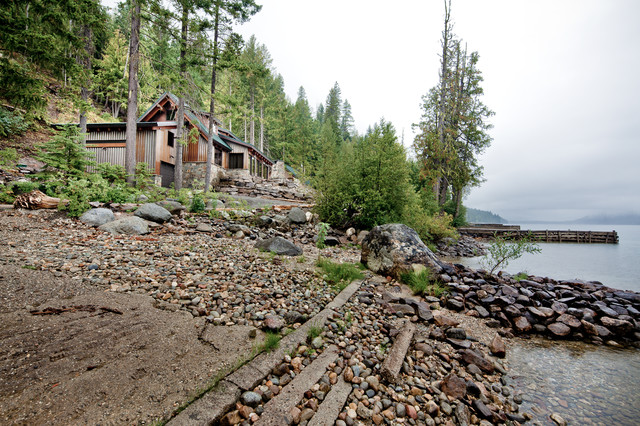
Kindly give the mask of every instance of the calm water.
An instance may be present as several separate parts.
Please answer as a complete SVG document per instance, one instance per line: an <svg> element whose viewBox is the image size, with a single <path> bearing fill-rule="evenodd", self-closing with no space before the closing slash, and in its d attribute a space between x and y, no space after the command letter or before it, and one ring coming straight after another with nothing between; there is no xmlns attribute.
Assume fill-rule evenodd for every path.
<svg viewBox="0 0 640 426"><path fill-rule="evenodd" d="M537 421L544 425L555 426L549 417L552 413L557 413L571 425L619 425L638 425L640 421L640 349L619 349L576 342L555 342L539 338L529 340L516 339L507 352L507 359L510 370L508 376L516 392L521 394L523 402L519 409L532 414Z"/></svg>
<svg viewBox="0 0 640 426"><path fill-rule="evenodd" d="M640 225L609 225L521 224L521 230L529 229L610 231L614 230L618 232L620 243L616 245L612 244L580 244L558 243L538 243L543 252L536 254L526 254L519 259L510 262L504 270L513 274L523 271L533 275L550 277L556 279L576 279L600 281L605 285L610 287L640 292ZM470 267L479 268L481 257L456 259L456 261Z"/></svg>

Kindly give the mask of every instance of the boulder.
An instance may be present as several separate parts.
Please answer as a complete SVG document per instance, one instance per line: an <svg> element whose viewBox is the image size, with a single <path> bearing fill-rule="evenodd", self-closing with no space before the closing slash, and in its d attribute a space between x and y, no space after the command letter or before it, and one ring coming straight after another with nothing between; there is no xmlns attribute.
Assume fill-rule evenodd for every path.
<svg viewBox="0 0 640 426"><path fill-rule="evenodd" d="M134 215L144 219L158 223L163 223L169 221L172 217L171 213L165 208L158 205L154 203L147 203L139 207L134 213Z"/></svg>
<svg viewBox="0 0 640 426"><path fill-rule="evenodd" d="M258 241L254 247L264 251L273 252L279 255L298 256L303 253L302 249L291 242L281 237L277 236L275 237Z"/></svg>
<svg viewBox="0 0 640 426"><path fill-rule="evenodd" d="M96 208L88 211L83 214L79 219L82 222L90 226L98 227L107 223L115 220L114 213L110 209L104 208Z"/></svg>
<svg viewBox="0 0 640 426"><path fill-rule="evenodd" d="M167 210L173 215L179 215L184 211L186 211L186 207L180 203L176 201L170 200L162 200L164 201L159 201L154 204L156 204L162 207Z"/></svg>
<svg viewBox="0 0 640 426"><path fill-rule="evenodd" d="M442 265L435 255L421 240L416 231L403 224L388 224L374 227L362 242L361 262L374 272L381 275L390 275L399 280L401 273L413 270L412 264L421 264L429 267L435 274L439 274L443 269Z"/></svg>
<svg viewBox="0 0 640 426"><path fill-rule="evenodd" d="M147 222L139 217L134 216L130 216L103 224L98 229L102 231L109 232L113 234L141 235L149 233L149 231Z"/></svg>
<svg viewBox="0 0 640 426"><path fill-rule="evenodd" d="M303 224L307 222L307 219L306 214L302 209L298 207L293 207L290 211L287 217L291 223L298 224Z"/></svg>

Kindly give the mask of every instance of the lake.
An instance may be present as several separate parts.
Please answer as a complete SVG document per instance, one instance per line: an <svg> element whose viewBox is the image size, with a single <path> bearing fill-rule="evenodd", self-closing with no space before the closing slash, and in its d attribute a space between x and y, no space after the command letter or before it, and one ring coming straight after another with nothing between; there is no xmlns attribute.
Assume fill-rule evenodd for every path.
<svg viewBox="0 0 640 426"><path fill-rule="evenodd" d="M562 243L538 243L543 252L536 254L525 254L521 258L511 261L507 267L499 268L513 274L523 271L531 275L544 276L560 280L565 279L569 280L575 279L599 281L609 287L640 292L640 225L578 225L556 224L521 224L521 230L564 230L617 231L619 236L619 244L584 244ZM457 258L453 261L474 268L480 268L481 257L473 258Z"/></svg>

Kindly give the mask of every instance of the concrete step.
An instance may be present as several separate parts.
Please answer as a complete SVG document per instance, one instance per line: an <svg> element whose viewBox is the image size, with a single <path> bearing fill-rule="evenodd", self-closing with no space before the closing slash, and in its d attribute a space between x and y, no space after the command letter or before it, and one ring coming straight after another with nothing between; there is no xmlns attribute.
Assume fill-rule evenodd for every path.
<svg viewBox="0 0 640 426"><path fill-rule="evenodd" d="M352 385L344 381L343 375L340 375L337 382L332 387L319 407L317 411L308 424L308 426L333 426L352 391Z"/></svg>
<svg viewBox="0 0 640 426"><path fill-rule="evenodd" d="M311 388L323 375L326 371L327 367L338 358L339 352L337 346L331 345L287 385L283 389L279 394L264 405L264 411L260 418L255 424L258 426L276 426L291 425L294 421L291 411L302 399L305 392Z"/></svg>

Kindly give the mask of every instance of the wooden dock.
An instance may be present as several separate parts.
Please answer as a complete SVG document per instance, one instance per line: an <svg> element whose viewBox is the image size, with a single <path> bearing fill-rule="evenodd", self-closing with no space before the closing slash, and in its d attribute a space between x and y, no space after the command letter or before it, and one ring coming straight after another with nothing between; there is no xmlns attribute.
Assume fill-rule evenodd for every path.
<svg viewBox="0 0 640 426"><path fill-rule="evenodd" d="M616 231L585 231L563 230L521 230L519 226L510 226L508 227L491 225L491 227L480 227L476 226L461 228L457 229L460 234L476 238L485 238L489 239L495 236L499 236L508 240L517 240L527 236L533 241L539 242L562 243L612 244L619 244L619 238Z"/></svg>

